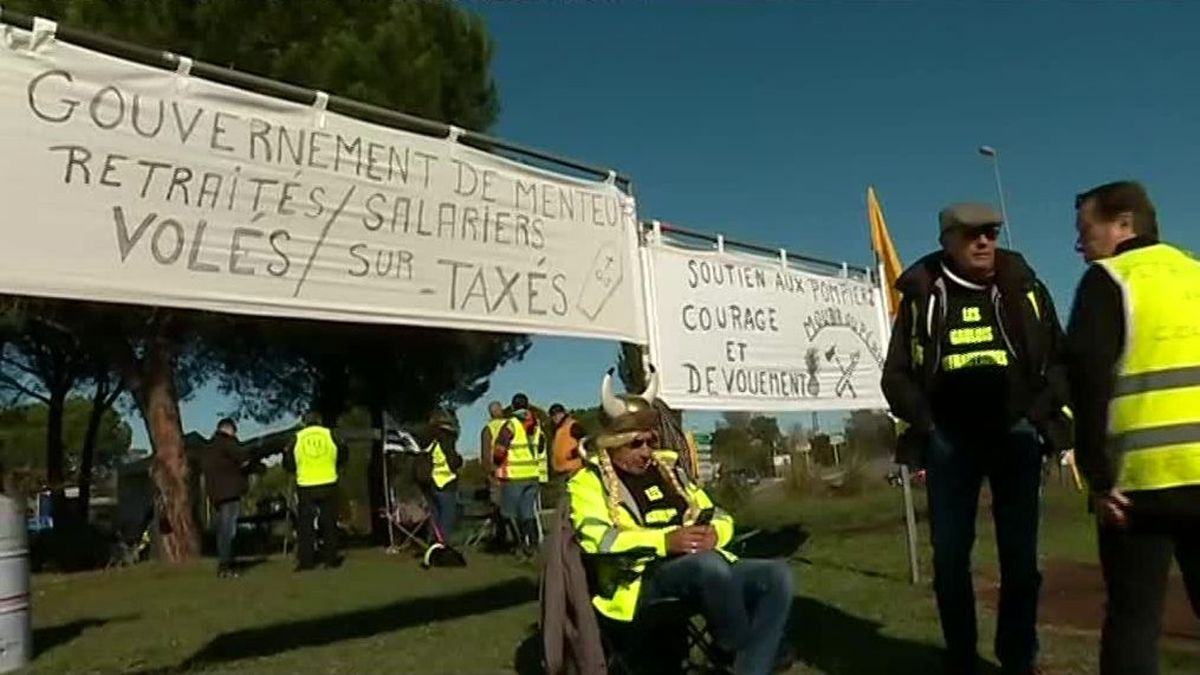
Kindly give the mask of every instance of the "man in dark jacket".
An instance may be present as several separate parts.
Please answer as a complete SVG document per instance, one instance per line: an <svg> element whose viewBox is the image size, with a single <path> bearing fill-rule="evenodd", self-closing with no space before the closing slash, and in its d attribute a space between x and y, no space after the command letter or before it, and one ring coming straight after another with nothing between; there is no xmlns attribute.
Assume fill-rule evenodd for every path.
<svg viewBox="0 0 1200 675"><path fill-rule="evenodd" d="M247 488L247 480L243 468L249 457L247 452L238 441L236 425L232 419L226 418L219 421L217 428L204 453L201 462L208 497L216 513L215 530L218 558L218 575L222 577L236 577L234 542L241 505L241 499Z"/></svg>
<svg viewBox="0 0 1200 675"><path fill-rule="evenodd" d="M997 250L996 241L1003 219L991 206L960 203L943 209L939 216L941 251L926 256L903 274L896 285L903 296L885 364L882 386L894 414L910 426L900 440L906 463L923 465L927 470L936 595L947 651L947 673L969 675L978 671L976 615L970 560L982 480L988 478L1001 569L1002 585L995 649L1005 673L1035 673L1037 652L1036 619L1040 582L1037 554L1042 455L1045 450L1066 450L1070 444L1069 420L1063 410L1068 394L1061 358L1062 332L1049 294L1019 253Z"/></svg>
<svg viewBox="0 0 1200 675"><path fill-rule="evenodd" d="M1091 265L1078 286L1067 338L1072 399L1078 427L1076 457L1088 483L1099 522L1100 557L1108 592L1100 662L1102 675L1153 675L1158 672L1158 646L1167 578L1172 556L1178 561L1194 611L1200 616L1200 406L1200 263L1174 247L1160 243L1156 211L1144 188L1138 183L1123 181L1100 186L1076 197L1078 249Z"/></svg>

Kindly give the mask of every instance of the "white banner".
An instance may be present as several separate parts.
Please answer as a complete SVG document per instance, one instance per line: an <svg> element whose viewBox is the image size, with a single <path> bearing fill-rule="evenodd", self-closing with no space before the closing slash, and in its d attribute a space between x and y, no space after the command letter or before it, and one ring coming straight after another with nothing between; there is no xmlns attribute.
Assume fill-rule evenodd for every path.
<svg viewBox="0 0 1200 675"><path fill-rule="evenodd" d="M651 354L661 374L661 397L672 406L685 409L740 410L769 412L874 409L887 407L879 387L886 344L882 343L884 317L878 288L865 281L806 272L777 260L742 253L692 250L654 242L642 250L647 274Z"/></svg>
<svg viewBox="0 0 1200 675"><path fill-rule="evenodd" d="M645 341L643 297L638 266L635 203L612 183L568 177L491 155L456 142L408 133L192 77L141 65L14 29L0 40L0 199L5 237L0 250L0 292L192 308L251 314Z"/></svg>

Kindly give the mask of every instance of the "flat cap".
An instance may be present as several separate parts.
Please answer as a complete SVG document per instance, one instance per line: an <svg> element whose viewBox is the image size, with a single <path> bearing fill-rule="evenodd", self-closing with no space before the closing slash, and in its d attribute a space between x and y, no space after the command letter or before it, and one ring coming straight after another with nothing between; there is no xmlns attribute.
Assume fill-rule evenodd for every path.
<svg viewBox="0 0 1200 675"><path fill-rule="evenodd" d="M981 203L958 203L947 206L939 212L940 231L944 233L957 228L993 225L998 226L1003 224L1003 217L998 211L989 205Z"/></svg>

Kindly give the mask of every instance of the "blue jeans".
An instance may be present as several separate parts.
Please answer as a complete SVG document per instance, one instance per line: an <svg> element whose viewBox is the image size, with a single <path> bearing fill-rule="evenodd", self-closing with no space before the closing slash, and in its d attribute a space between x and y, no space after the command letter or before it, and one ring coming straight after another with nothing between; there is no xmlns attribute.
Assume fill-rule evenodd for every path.
<svg viewBox="0 0 1200 675"><path fill-rule="evenodd" d="M221 568L229 567L234 561L234 549L233 545L237 530L237 523L240 515L241 505L240 499L232 499L217 504L216 539L218 563Z"/></svg>
<svg viewBox="0 0 1200 675"><path fill-rule="evenodd" d="M734 671L737 675L757 675L771 673L788 620L793 597L793 580L791 568L785 561L745 559L731 564L719 553L710 551L671 558L654 565L647 570L639 597L639 605L665 599L679 599L699 605L709 628L722 647L735 654Z"/></svg>
<svg viewBox="0 0 1200 675"><path fill-rule="evenodd" d="M994 644L996 655L1005 671L1019 672L1033 665L1038 651L1036 624L1041 577L1037 558L1041 479L1041 451L1038 435L1029 423L1022 421L1007 432L991 435L938 430L932 437L927 455L927 486L934 557L934 585L943 633L951 666L964 673L974 673L978 663L975 600L971 571L971 560L980 490L985 476L990 487L1001 578L997 631Z"/></svg>
<svg viewBox="0 0 1200 675"><path fill-rule="evenodd" d="M528 480L509 480L501 482L501 512L504 517L514 521L525 521L532 520L537 517L536 508L536 501L540 487L539 481L535 478Z"/></svg>
<svg viewBox="0 0 1200 675"><path fill-rule="evenodd" d="M432 493L432 505L434 513L434 521L439 532L439 536L442 543L449 544L452 533L456 522L458 505L458 486L457 481L453 481L441 489L433 488Z"/></svg>

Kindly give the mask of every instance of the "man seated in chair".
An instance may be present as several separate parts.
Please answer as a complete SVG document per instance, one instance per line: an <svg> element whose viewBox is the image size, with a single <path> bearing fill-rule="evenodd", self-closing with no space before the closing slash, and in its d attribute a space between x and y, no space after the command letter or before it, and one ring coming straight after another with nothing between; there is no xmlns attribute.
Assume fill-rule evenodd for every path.
<svg viewBox="0 0 1200 675"><path fill-rule="evenodd" d="M783 561L741 560L724 549L733 537L733 517L720 510L676 462L676 451L655 448L657 374L652 372L647 389L641 396L613 395L611 369L602 386L602 407L608 418L605 431L591 443L592 454L568 483L572 524L594 576L593 605L605 618L620 622L636 622L640 610L663 600L681 600L701 612L719 647L731 656L736 675L760 675L773 671L793 597L791 568Z"/></svg>

